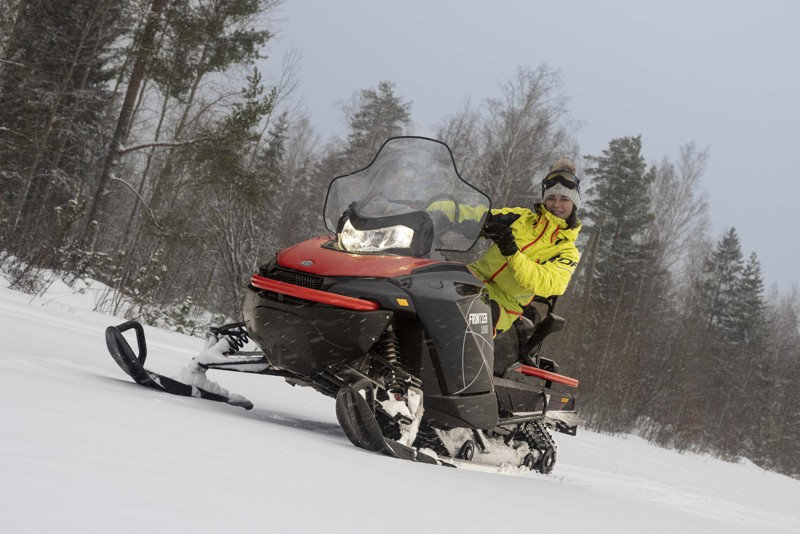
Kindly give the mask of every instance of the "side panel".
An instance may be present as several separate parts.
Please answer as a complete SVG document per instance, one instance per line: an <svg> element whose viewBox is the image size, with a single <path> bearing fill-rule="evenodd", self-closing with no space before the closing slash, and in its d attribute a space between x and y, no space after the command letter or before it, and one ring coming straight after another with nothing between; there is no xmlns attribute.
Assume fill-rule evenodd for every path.
<svg viewBox="0 0 800 534"><path fill-rule="evenodd" d="M443 393L451 395L469 395L493 392L492 370L494 361L491 314L487 293L480 282L470 274L462 272L448 272L445 276L441 273L425 273L400 279L400 283L406 288L432 345L432 354Z"/></svg>
<svg viewBox="0 0 800 534"><path fill-rule="evenodd" d="M277 368L304 375L317 373L332 365L346 362L359 357L366 353L384 330L392 317L392 313L384 310L374 311L356 311L319 304L295 302L248 288L244 304L245 323L252 338L268 356L269 361Z"/></svg>

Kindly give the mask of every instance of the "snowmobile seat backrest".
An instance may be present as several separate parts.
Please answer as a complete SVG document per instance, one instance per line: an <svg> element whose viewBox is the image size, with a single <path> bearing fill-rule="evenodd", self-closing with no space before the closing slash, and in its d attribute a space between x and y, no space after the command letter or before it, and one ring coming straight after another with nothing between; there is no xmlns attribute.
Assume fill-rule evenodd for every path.
<svg viewBox="0 0 800 534"><path fill-rule="evenodd" d="M566 320L562 317L551 312L549 312L537 327L532 338L538 340L536 341L542 340L549 335L561 331L565 326Z"/></svg>
<svg viewBox="0 0 800 534"><path fill-rule="evenodd" d="M566 320L550 311L540 323L536 327L532 335L521 345L520 354L527 355L537 352L543 340L549 335L563 329L565 325Z"/></svg>

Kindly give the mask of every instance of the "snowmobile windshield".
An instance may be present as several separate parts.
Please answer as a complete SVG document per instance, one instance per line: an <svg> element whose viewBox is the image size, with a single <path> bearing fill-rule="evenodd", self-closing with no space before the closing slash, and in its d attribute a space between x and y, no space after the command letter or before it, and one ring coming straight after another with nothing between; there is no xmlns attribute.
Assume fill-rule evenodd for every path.
<svg viewBox="0 0 800 534"><path fill-rule="evenodd" d="M353 213L363 220L392 220L396 216L427 213L433 223L433 248L442 251L468 251L478 239L491 205L490 198L459 175L449 146L439 141L421 137L395 137L386 141L373 160L366 168L351 174L335 178L330 184L324 209L326 227L333 232L340 230L343 217Z"/></svg>

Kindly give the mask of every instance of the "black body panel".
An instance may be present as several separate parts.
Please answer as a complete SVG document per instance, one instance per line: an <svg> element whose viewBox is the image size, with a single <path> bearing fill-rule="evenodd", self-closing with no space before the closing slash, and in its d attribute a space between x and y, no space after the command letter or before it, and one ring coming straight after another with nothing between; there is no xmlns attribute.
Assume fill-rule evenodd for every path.
<svg viewBox="0 0 800 534"><path fill-rule="evenodd" d="M420 377L424 385L426 418L443 427L470 427L482 429L495 428L498 419L497 404L492 381L493 354L491 318L487 295L483 286L463 265L441 264L415 270L410 276L386 280L355 279L331 285L328 291L378 302L395 313L395 330L400 340L403 362L412 373ZM407 305L399 306L397 301L407 299Z"/></svg>
<svg viewBox="0 0 800 534"><path fill-rule="evenodd" d="M391 320L392 313L384 310L370 311L357 311L320 304L283 301L272 298L249 286L245 296L244 309L245 322L253 340L262 348L273 366L302 375L317 373L332 365L344 363L364 355L379 337Z"/></svg>
<svg viewBox="0 0 800 534"><path fill-rule="evenodd" d="M382 307L376 311L356 311L315 303L249 287L244 304L245 321L249 332L275 367L308 377L331 366L345 363L365 355L391 321L399 341L400 357L403 367L423 381L427 416L441 426L489 429L495 426L498 418L497 405L492 379L493 352L490 309L486 292L479 280L461 265L444 264L435 269L424 269L400 278L326 278L320 289L328 292L375 302ZM302 276L303 272L296 272L295 278Z"/></svg>
<svg viewBox="0 0 800 534"><path fill-rule="evenodd" d="M487 294L480 281L471 274L458 270L446 272L423 272L397 280L408 292L427 335L442 393L453 395L472 395L493 392L492 372L493 364L493 347L491 315Z"/></svg>
<svg viewBox="0 0 800 534"><path fill-rule="evenodd" d="M427 420L437 426L448 428L473 428L488 430L495 428L498 422L497 398L494 392L484 394L465 396L455 396L426 394L424 399L425 405L425 416Z"/></svg>
<svg viewBox="0 0 800 534"><path fill-rule="evenodd" d="M497 396L498 405L501 411L509 414L523 412L539 412L544 410L546 399L544 391L542 387L533 387L520 381L516 381L495 377L495 385Z"/></svg>
<svg viewBox="0 0 800 534"><path fill-rule="evenodd" d="M574 395L547 387L549 383L542 385L542 380L534 377L529 377L516 372L509 372L504 378L494 377L499 411L505 417L513 414L554 411L567 411L574 410L575 404Z"/></svg>

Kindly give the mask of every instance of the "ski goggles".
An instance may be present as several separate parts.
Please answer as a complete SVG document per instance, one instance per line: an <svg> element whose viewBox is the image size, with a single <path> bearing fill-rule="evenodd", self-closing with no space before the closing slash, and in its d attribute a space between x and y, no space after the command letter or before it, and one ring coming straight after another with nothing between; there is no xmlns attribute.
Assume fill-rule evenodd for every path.
<svg viewBox="0 0 800 534"><path fill-rule="evenodd" d="M559 183L569 189L576 189L580 193L580 180L572 173L564 171L555 171L547 175L544 179L542 185L543 192Z"/></svg>

